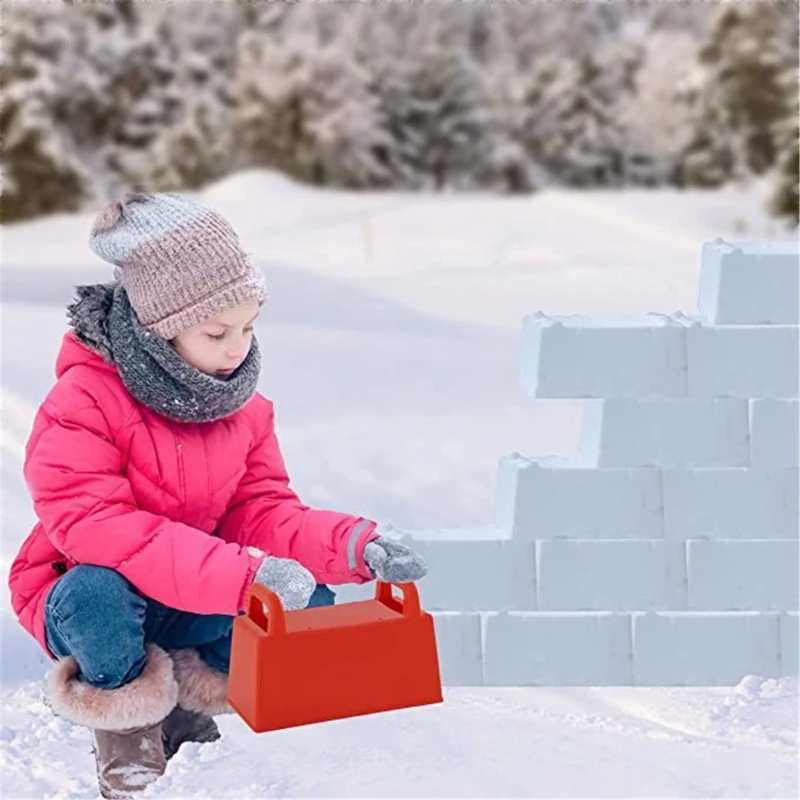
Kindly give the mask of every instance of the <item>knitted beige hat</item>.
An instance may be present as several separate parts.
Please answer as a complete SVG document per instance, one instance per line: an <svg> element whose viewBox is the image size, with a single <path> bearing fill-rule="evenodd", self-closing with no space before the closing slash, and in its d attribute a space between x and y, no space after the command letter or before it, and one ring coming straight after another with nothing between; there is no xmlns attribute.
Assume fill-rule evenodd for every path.
<svg viewBox="0 0 800 800"><path fill-rule="evenodd" d="M268 295L264 275L241 248L236 234L228 222L217 213L181 195L164 193L128 193L124 198L108 206L97 216L91 232L90 247L98 256L119 268L116 273L142 326L164 338L169 339L230 307L253 300L264 302Z"/></svg>

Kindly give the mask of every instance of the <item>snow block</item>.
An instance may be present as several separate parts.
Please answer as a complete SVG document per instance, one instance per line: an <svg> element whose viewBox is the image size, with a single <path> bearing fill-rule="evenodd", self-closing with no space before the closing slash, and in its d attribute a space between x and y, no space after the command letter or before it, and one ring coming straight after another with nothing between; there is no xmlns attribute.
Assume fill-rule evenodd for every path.
<svg viewBox="0 0 800 800"><path fill-rule="evenodd" d="M374 582L370 582L363 584L353 584L331 585L328 587L335 593L335 603L337 604L367 600L372 600L375 596L376 586Z"/></svg>
<svg viewBox="0 0 800 800"><path fill-rule="evenodd" d="M484 685L501 686L632 685L632 653L630 618L628 614L612 612L600 613L499 612L483 614L484 672Z"/></svg>
<svg viewBox="0 0 800 800"><path fill-rule="evenodd" d="M755 469L772 469L797 468L800 464L800 423L798 419L800 404L797 400L764 398L750 400L750 409L751 463Z"/></svg>
<svg viewBox="0 0 800 800"><path fill-rule="evenodd" d="M415 539L413 546L427 563L428 573L417 584L423 608L429 611L444 610L473 610L536 609L535 566L535 548L533 542L505 540L464 541L439 541Z"/></svg>
<svg viewBox="0 0 800 800"><path fill-rule="evenodd" d="M584 459L537 458L529 459L516 453L501 459L499 466L494 515L495 524L508 535L525 540L556 538L588 539L593 538L663 538L663 524L661 475L657 469L647 468L595 469Z"/></svg>
<svg viewBox="0 0 800 800"><path fill-rule="evenodd" d="M797 676L800 671L800 614L796 612L783 612L780 616L781 664L781 676Z"/></svg>
<svg viewBox="0 0 800 800"><path fill-rule="evenodd" d="M604 400L590 400L585 402L581 440L581 454L601 467L682 467L749 466L749 442L748 400L736 398L694 399L641 399L611 398Z"/></svg>
<svg viewBox="0 0 800 800"><path fill-rule="evenodd" d="M689 540L687 549L689 610L734 610L779 611L799 609L800 565L798 561L800 550L798 540L724 541L705 541Z"/></svg>
<svg viewBox="0 0 800 800"><path fill-rule="evenodd" d="M442 684L450 686L482 686L482 668L481 619L478 613L445 612L432 613L436 638Z"/></svg>
<svg viewBox="0 0 800 800"><path fill-rule="evenodd" d="M612 317L550 316L538 312L523 319L520 359L520 380L525 391L533 398L575 398L668 396L677 397L685 395L687 370L684 326L681 315L674 317L653 313L641 316Z"/></svg>
<svg viewBox="0 0 800 800"><path fill-rule="evenodd" d="M713 325L797 325L800 321L799 302L800 272L798 243L793 241L777 242L729 242L719 238L703 244L699 283L698 310Z"/></svg>
<svg viewBox="0 0 800 800"><path fill-rule="evenodd" d="M779 614L774 612L708 612L686 611L662 612L633 612L633 660L634 686L735 686L745 675L756 675L770 678L781 677Z"/></svg>
<svg viewBox="0 0 800 800"><path fill-rule="evenodd" d="M724 396L753 398L764 397L797 398L800 369L800 329L796 326L758 326L720 327L696 324L687 329L688 395L695 397L713 397Z"/></svg>
<svg viewBox="0 0 800 800"><path fill-rule="evenodd" d="M687 586L685 544L677 541L609 541L586 540L582 541L537 541L536 547L538 611L625 610L636 609L685 609L687 605Z"/></svg>
<svg viewBox="0 0 800 800"><path fill-rule="evenodd" d="M723 538L730 539L796 539L800 528L800 495L799 488L800 472L796 469L758 471L744 468L680 469L664 469L663 474L664 531L667 539Z"/></svg>

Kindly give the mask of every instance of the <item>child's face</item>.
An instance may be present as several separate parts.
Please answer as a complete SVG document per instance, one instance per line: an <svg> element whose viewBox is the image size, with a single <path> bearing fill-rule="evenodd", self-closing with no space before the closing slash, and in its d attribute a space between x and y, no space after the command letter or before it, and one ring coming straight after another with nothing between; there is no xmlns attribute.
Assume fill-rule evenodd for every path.
<svg viewBox="0 0 800 800"><path fill-rule="evenodd" d="M188 364L205 373L223 380L230 376L246 358L252 342L253 324L259 312L259 303L254 300L233 307L181 333L171 341L175 350Z"/></svg>

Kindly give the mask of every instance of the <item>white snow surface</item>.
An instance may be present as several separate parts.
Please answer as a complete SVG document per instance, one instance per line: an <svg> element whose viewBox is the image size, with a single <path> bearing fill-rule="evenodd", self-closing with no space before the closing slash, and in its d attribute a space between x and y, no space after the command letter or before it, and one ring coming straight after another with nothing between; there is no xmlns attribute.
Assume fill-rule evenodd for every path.
<svg viewBox="0 0 800 800"><path fill-rule="evenodd" d="M523 316L531 313L604 315L695 312L701 242L719 236L735 240L793 238L763 212L766 184L715 191L548 191L528 197L505 198L484 194L351 193L308 189L269 172L249 170L199 193L199 198L227 215L266 272L272 295L257 327L265 358L260 389L275 401L278 433L295 488L308 504L362 514L401 529L490 529L498 461L506 453L561 457L578 452L580 403L528 400L519 384L517 358ZM774 679L751 675L732 688L445 688L445 703L256 735L235 715L217 719L224 737L216 743L185 746L142 797L796 797L798 793L798 678ZM93 213L47 217L3 228L2 383L2 574L5 587L9 566L34 520L21 474L25 442L36 407L50 386L72 284L111 279L111 270L91 254L85 242ZM49 663L12 614L7 589L2 592L0 795L4 798L97 798L89 732L53 716L40 700L41 679Z"/></svg>

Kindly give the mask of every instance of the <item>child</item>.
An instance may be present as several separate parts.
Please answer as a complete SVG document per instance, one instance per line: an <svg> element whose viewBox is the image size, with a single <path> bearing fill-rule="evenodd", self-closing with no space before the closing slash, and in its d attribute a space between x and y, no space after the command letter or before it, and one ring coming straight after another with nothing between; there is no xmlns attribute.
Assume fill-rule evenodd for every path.
<svg viewBox="0 0 800 800"><path fill-rule="evenodd" d="M306 507L292 490L275 434L273 404L256 391L261 359L253 325L267 296L263 275L251 264L229 224L216 213L180 195L133 193L101 211L90 235L91 250L116 267L114 283L78 287L78 299L69 308L70 330L65 334L56 364L57 381L39 408L27 446L24 472L38 521L15 558L9 578L13 607L22 624L57 663L46 677L44 697L54 713L90 729L102 797L128 797L160 776L182 741L213 741L220 736L212 715L232 712L226 701L233 618L243 612L254 581L276 592L286 610L333 603L334 594L326 584L363 583L370 580L413 581L428 571L420 556L400 543L381 536L375 523L361 517Z"/></svg>

